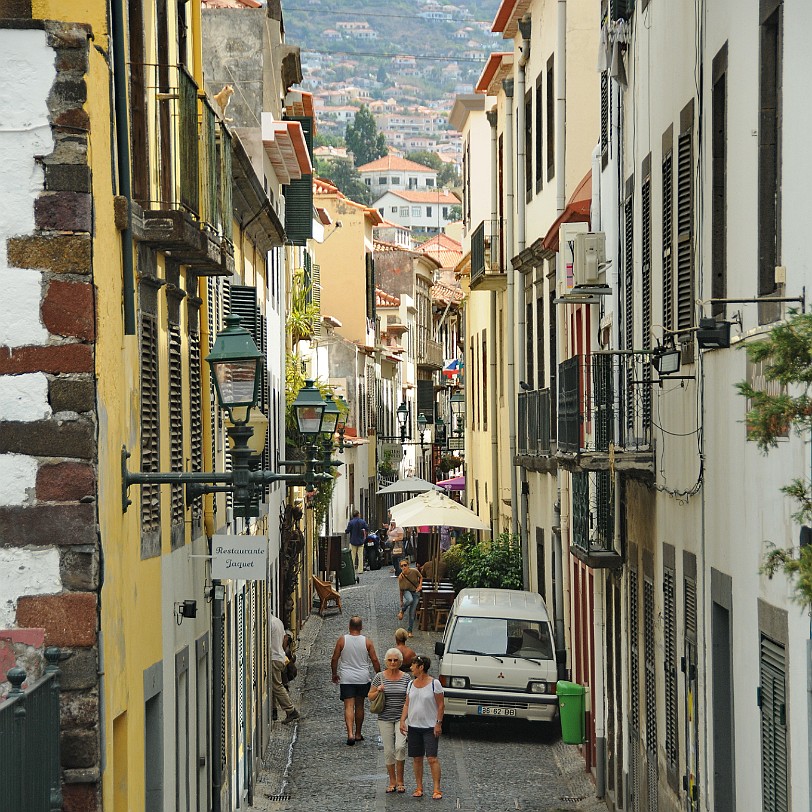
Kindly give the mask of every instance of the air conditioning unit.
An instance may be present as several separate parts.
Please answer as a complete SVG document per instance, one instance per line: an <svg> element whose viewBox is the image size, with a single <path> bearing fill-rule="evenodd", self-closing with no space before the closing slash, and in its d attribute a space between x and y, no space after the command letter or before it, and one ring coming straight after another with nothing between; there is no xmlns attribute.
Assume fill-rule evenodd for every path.
<svg viewBox="0 0 812 812"><path fill-rule="evenodd" d="M588 232L575 235L573 262L573 284L575 288L600 286L605 283L600 280L600 267L606 263L606 255L605 246L606 236L604 232Z"/></svg>

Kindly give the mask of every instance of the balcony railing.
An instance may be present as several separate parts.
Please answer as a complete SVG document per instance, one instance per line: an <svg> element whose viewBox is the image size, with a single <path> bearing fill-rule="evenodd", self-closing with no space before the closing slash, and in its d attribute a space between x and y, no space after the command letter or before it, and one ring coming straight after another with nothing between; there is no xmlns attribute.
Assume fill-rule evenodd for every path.
<svg viewBox="0 0 812 812"><path fill-rule="evenodd" d="M443 347L441 343L430 339L426 339L422 351L418 356L417 360L418 366L430 367L437 369L442 369L443 365Z"/></svg>
<svg viewBox="0 0 812 812"><path fill-rule="evenodd" d="M224 124L218 121L210 103L202 96L191 74L181 65L152 65L153 77L147 84L147 109L152 117L151 144L156 182L145 205L139 239L161 250L170 251L179 262L193 266L198 274L228 274L233 271L231 138Z"/></svg>
<svg viewBox="0 0 812 812"><path fill-rule="evenodd" d="M471 287L486 289L503 289L506 285L504 250L502 242L502 235L501 220L484 220L471 234Z"/></svg>
<svg viewBox="0 0 812 812"><path fill-rule="evenodd" d="M648 356L601 352L569 359L559 364L558 426L557 439L559 452L566 454L591 454L597 468L605 467L607 457L613 456L615 466L629 465L653 471L653 456L651 442L650 397L650 376ZM624 464L614 457L617 452L624 452L628 456ZM585 466L593 468L588 458Z"/></svg>
<svg viewBox="0 0 812 812"><path fill-rule="evenodd" d="M595 569L619 566L622 562L622 558L614 548L614 491L612 474L607 470L602 471L574 472L572 476L572 538L571 553Z"/></svg>
<svg viewBox="0 0 812 812"><path fill-rule="evenodd" d="M28 688L22 689L27 674L20 668L11 668L6 676L12 687L7 699L0 704L0 809L33 812L51 812L62 808L61 776L59 747L60 737L60 692L58 664L60 657L59 648L49 647L45 652L47 664L44 677Z"/></svg>
<svg viewBox="0 0 812 812"><path fill-rule="evenodd" d="M518 441L517 446L518 454L524 456L549 456L551 447L551 426L550 393L549 389L518 393Z"/></svg>

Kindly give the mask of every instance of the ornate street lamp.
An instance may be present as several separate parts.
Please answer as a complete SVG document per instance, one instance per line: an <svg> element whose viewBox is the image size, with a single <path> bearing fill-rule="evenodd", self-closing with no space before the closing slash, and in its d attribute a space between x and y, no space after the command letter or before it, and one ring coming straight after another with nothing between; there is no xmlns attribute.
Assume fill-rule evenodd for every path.
<svg viewBox="0 0 812 812"><path fill-rule="evenodd" d="M428 421L424 413L420 412L417 418L418 429L420 436L420 441L421 449L424 445L425 441L424 434L426 430Z"/></svg>
<svg viewBox="0 0 812 812"><path fill-rule="evenodd" d="M442 446L446 445L447 428L442 417L438 415L435 421L435 443Z"/></svg>
<svg viewBox="0 0 812 812"><path fill-rule="evenodd" d="M187 507L197 497L205 493L228 492L233 494L235 516L258 516L260 489L271 482L280 480L303 482L311 492L315 482L333 475L325 472L316 473L315 439L322 430L323 416L328 407L311 380L306 382L293 404L300 433L310 442L312 450L305 462L305 472L285 474L267 470L258 470L265 442L262 427L267 431L267 418L263 415L252 420L251 409L255 408L259 396L260 366L263 357L248 331L240 326L240 317L231 313L226 319L226 328L218 334L211 352L208 357L219 405L228 412L227 432L231 443L232 470L220 473L192 472L129 472L127 462L131 455L125 446L122 450L122 508L125 513L131 503L128 493L130 485L157 484L185 484ZM331 425L335 429L335 416Z"/></svg>
<svg viewBox="0 0 812 812"><path fill-rule="evenodd" d="M409 416L409 408L404 400L399 406L396 412L397 419L400 429L401 443L405 443Z"/></svg>
<svg viewBox="0 0 812 812"><path fill-rule="evenodd" d="M450 405L453 421L453 433L459 435L464 433L464 423L465 399L462 393L456 392L450 399Z"/></svg>

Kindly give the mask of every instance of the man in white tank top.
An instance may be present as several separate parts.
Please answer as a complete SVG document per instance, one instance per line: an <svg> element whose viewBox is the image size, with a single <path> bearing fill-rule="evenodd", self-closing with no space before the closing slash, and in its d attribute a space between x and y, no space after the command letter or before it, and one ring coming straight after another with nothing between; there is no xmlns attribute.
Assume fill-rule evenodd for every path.
<svg viewBox="0 0 812 812"><path fill-rule="evenodd" d="M363 741L362 727L365 716L364 701L368 694L371 681L369 666L371 662L375 674L381 670L380 663L371 640L361 634L362 620L360 616L352 616L349 622L349 633L341 636L337 641L331 661L332 681L339 684L341 699L344 705L344 715L347 732L347 745L354 745L356 741Z"/></svg>

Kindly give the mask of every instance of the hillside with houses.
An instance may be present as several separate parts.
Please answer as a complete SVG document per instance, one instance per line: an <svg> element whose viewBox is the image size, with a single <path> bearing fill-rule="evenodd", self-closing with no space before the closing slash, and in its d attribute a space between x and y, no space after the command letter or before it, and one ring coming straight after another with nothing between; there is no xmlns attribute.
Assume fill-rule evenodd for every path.
<svg viewBox="0 0 812 812"><path fill-rule="evenodd" d="M399 154L422 149L435 152L450 162L459 163L459 138L448 129L448 115L456 94L471 92L489 54L499 48L500 39L490 31L496 4L491 0L477 0L456 4L442 4L432 0L392 0L384 6L367 0L308 0L308 14L298 14L286 8L286 31L288 40L301 46L305 89L313 92L320 134L341 136L361 105L368 105L390 148Z"/></svg>

